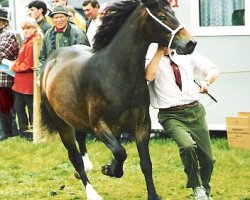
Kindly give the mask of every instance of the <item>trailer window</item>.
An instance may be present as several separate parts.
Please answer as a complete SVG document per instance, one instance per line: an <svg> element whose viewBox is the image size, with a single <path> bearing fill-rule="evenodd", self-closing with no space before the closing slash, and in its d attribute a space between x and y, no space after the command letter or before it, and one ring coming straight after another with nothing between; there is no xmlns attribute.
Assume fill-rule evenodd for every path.
<svg viewBox="0 0 250 200"><path fill-rule="evenodd" d="M216 35L250 35L250 0L191 0L191 31L193 35L200 36L205 35L203 36Z"/></svg>

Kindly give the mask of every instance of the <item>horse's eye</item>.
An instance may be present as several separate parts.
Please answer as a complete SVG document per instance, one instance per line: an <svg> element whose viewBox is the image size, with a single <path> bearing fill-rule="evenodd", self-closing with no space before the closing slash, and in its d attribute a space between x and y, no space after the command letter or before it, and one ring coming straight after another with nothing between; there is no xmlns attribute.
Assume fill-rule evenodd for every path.
<svg viewBox="0 0 250 200"><path fill-rule="evenodd" d="M159 16L158 18L161 20L165 20L167 18L164 16Z"/></svg>

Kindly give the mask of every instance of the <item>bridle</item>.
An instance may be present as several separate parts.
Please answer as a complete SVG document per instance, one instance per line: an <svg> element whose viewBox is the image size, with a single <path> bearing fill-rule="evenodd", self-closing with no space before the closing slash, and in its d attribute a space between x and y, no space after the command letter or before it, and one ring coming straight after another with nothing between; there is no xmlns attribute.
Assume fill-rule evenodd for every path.
<svg viewBox="0 0 250 200"><path fill-rule="evenodd" d="M165 28L171 32L171 37L169 42L168 49L170 49L171 44L175 35L183 28L185 28L181 25L180 25L174 30L167 25L165 24L161 21L155 16L152 14L150 10L146 7L146 10L151 17L161 25Z"/></svg>

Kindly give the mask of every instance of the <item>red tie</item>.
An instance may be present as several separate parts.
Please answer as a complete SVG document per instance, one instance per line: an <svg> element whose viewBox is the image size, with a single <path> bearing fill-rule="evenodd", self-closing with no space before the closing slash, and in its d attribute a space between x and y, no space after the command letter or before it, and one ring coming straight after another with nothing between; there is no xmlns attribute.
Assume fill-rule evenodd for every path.
<svg viewBox="0 0 250 200"><path fill-rule="evenodd" d="M170 61L170 65L172 66L175 77L176 82L177 86L181 89L179 90L182 90L182 84L180 71L178 65L171 60Z"/></svg>

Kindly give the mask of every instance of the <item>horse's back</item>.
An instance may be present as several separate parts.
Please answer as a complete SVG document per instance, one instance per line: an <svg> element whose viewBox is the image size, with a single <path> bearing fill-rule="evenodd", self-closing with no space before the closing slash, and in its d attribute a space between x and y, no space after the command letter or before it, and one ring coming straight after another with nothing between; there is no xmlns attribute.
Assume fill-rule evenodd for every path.
<svg viewBox="0 0 250 200"><path fill-rule="evenodd" d="M77 118L81 119L81 116L74 117L77 112L80 116L80 113L76 111L80 109L80 108L75 101L79 98L79 92L81 87L79 81L81 78L80 76L81 72L92 55L91 48L87 46L83 45L76 45L68 47L63 47L55 51L47 60L44 67L42 74L42 81L41 85L42 89L42 98L47 102L48 106L52 108L55 113L62 119L73 119L76 121L68 121L69 124L79 124Z"/></svg>
<svg viewBox="0 0 250 200"><path fill-rule="evenodd" d="M88 59L93 55L91 47L84 45L74 45L72 46L66 47L62 47L57 50L53 53L51 57L48 58L47 62L51 60L56 59L59 61L60 59L65 62L66 61L76 61L79 56L80 58L80 60L83 61Z"/></svg>

